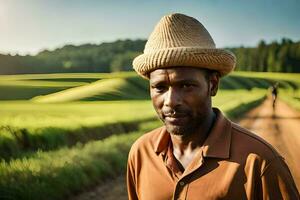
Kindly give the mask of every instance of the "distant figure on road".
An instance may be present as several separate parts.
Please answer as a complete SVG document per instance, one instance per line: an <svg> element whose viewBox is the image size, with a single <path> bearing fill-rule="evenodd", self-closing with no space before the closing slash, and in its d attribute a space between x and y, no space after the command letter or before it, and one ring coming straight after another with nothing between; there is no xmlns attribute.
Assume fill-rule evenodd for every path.
<svg viewBox="0 0 300 200"><path fill-rule="evenodd" d="M300 200L299 194L289 169L281 155L269 144L256 135L229 120L218 108L212 108L212 97L217 94L220 78L227 75L234 69L236 61L235 56L229 51L216 48L213 40L209 33L201 23L192 17L177 13L163 17L152 32L145 46L144 53L134 59L133 66L138 74L149 81L150 94L154 108L164 125L141 136L132 146L128 157L127 176L127 187L129 200L165 200L169 199L208 200L224 199L237 200L277 200L281 199Z"/></svg>
<svg viewBox="0 0 300 200"><path fill-rule="evenodd" d="M272 98L273 102L272 107L273 105L273 110L275 110L277 96L278 94L278 83L276 83L272 85L271 88Z"/></svg>

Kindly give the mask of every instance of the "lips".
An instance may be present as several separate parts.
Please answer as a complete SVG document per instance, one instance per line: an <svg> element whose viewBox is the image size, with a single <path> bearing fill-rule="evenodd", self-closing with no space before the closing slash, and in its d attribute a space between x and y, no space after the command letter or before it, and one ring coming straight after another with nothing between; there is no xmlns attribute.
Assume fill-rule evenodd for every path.
<svg viewBox="0 0 300 200"><path fill-rule="evenodd" d="M172 116L165 116L165 122L173 125L181 125L186 124L188 117L187 115L176 115Z"/></svg>

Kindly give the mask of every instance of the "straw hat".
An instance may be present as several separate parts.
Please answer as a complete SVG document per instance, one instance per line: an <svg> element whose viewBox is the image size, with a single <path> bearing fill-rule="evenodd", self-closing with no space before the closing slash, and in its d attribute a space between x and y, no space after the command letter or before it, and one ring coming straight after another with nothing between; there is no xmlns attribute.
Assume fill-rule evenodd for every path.
<svg viewBox="0 0 300 200"><path fill-rule="evenodd" d="M219 71L220 75L223 76L229 73L234 69L236 61L235 56L231 52L221 49L217 49L213 40L209 33L201 23L194 18L181 14L176 13L163 17L158 23L151 34L145 46L144 53L136 57L133 61L133 67L137 73L148 80L150 72L160 68L165 68L179 66L184 66L204 68Z"/></svg>

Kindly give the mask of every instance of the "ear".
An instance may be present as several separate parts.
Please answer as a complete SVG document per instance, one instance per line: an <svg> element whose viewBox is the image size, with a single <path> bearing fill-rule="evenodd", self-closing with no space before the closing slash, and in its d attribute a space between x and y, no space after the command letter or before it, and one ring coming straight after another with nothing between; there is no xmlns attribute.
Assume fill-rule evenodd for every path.
<svg viewBox="0 0 300 200"><path fill-rule="evenodd" d="M220 76L218 72L214 72L210 75L209 80L210 90L210 94L211 96L215 96L217 94L220 78Z"/></svg>

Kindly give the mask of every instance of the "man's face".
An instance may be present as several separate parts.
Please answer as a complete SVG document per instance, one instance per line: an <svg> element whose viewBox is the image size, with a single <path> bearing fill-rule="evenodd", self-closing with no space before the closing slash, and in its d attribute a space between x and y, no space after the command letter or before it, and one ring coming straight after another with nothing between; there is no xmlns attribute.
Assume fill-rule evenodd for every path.
<svg viewBox="0 0 300 200"><path fill-rule="evenodd" d="M186 67L182 68L176 67L178 68L160 69L156 70L150 73L150 92L153 105L159 117L164 123L169 133L176 135L188 135L194 132L208 116L209 112L211 112L211 96L215 96L218 86L218 75L216 79L206 78L206 71L195 68L188 68Z"/></svg>

